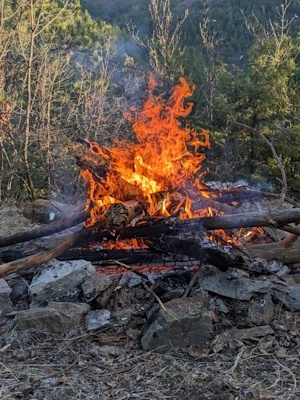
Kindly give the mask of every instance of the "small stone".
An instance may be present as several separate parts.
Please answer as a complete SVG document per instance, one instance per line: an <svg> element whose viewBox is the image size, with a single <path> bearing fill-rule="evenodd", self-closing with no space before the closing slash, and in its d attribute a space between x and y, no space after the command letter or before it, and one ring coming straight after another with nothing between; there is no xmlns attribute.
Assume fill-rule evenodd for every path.
<svg viewBox="0 0 300 400"><path fill-rule="evenodd" d="M96 310L92 311L86 315L85 319L86 329L87 331L91 331L108 326L110 322L111 314L109 310L103 309L101 310Z"/></svg>
<svg viewBox="0 0 300 400"><path fill-rule="evenodd" d="M178 288L172 289L166 292L163 296L163 300L165 301L169 301L175 298L180 298L184 293L185 289L180 287Z"/></svg>
<svg viewBox="0 0 300 400"><path fill-rule="evenodd" d="M113 357L117 357L125 353L123 352L125 351L120 348L115 346L106 345L98 347L98 355L102 357L110 358Z"/></svg>
<svg viewBox="0 0 300 400"><path fill-rule="evenodd" d="M216 309L220 312L224 313L225 314L229 313L229 309L226 305L223 300L217 297L216 299L215 297L215 303Z"/></svg>
<svg viewBox="0 0 300 400"><path fill-rule="evenodd" d="M88 277L83 283L82 286L83 293L85 298L87 302L92 302L94 299L101 308L105 308L110 297L114 290L117 286L120 279L119 275L112 276L98 275Z"/></svg>
<svg viewBox="0 0 300 400"><path fill-rule="evenodd" d="M113 318L114 322L118 325L125 326L127 326L132 316L132 310L130 309L125 309L113 313Z"/></svg>
<svg viewBox="0 0 300 400"><path fill-rule="evenodd" d="M19 311L16 318L19 328L24 330L35 329L39 330L43 332L60 334L60 333L64 332L64 327L62 317L59 312L51 308L39 308L41 309L25 310Z"/></svg>
<svg viewBox="0 0 300 400"><path fill-rule="evenodd" d="M8 284L7 283L5 279L1 278L0 279L0 315L2 311L3 311L11 308L13 304L12 303L10 299L10 295L12 291L12 290Z"/></svg>
<svg viewBox="0 0 300 400"><path fill-rule="evenodd" d="M18 279L12 279L9 283L9 284L12 289L10 296L11 301L16 305L17 304L23 299L26 299L28 295L28 286L27 282L26 282L20 278Z"/></svg>
<svg viewBox="0 0 300 400"><path fill-rule="evenodd" d="M258 337L261 337L274 334L274 330L269 326L267 325L265 326L259 326L246 329L231 329L223 333L218 336L218 341L222 343L227 343L232 340L235 339L242 341L242 340L246 340Z"/></svg>
<svg viewBox="0 0 300 400"><path fill-rule="evenodd" d="M274 290L272 290L272 294L275 299L281 302L292 312L300 310L300 285L298 284L286 286L278 284L276 284Z"/></svg>
<svg viewBox="0 0 300 400"><path fill-rule="evenodd" d="M53 308L61 314L64 326L66 330L71 329L80 325L84 320L85 315L90 311L90 306L85 303L77 303L55 302L50 302L48 305L49 308Z"/></svg>
<svg viewBox="0 0 300 400"><path fill-rule="evenodd" d="M19 391L21 391L24 398L28 396L29 394L33 392L33 388L30 383L24 383L19 386Z"/></svg>
<svg viewBox="0 0 300 400"><path fill-rule="evenodd" d="M266 294L268 295L258 297L258 298L252 300L249 306L248 313L248 317L249 321L256 325L267 325L273 320L274 314L274 309L272 299L270 294Z"/></svg>

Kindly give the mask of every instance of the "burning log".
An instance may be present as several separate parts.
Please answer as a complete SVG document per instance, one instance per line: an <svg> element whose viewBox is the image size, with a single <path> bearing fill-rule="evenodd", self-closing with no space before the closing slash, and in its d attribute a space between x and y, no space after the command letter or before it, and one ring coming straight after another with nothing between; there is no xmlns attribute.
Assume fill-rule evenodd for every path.
<svg viewBox="0 0 300 400"><path fill-rule="evenodd" d="M123 203L116 203L112 205L106 213L105 217L107 224L107 228L111 230L115 230L119 231L129 225L134 219L138 218L138 216L142 214L144 210L144 204L140 202L134 201L128 201Z"/></svg>
<svg viewBox="0 0 300 400"><path fill-rule="evenodd" d="M223 247L218 245L204 237L200 232L218 229L229 229L252 226L276 226L300 220L300 208L287 210L263 213L236 214L234 219L230 216L207 217L187 220L182 220L172 217L132 227L126 227L116 236L108 230L101 230L95 233L97 226L83 229L80 235L86 239L91 236L96 241L118 240L137 238L150 240L150 252L154 249L166 252L183 254L201 262L205 260L223 271L230 266L238 267L256 273L267 273L264 263L249 263L249 259L258 257L268 259L276 258L285 263L292 263L299 262L299 245L288 249L278 243L249 246L245 248L240 248L227 246ZM17 270L27 268L40 262L51 256L55 257L67 250L73 244L72 233L60 239L54 238L47 244L43 243L41 247L46 249L46 253L39 252L26 258L25 261L14 262L3 268L11 272L16 266ZM109 258L113 259L124 260L125 255L117 252L108 255L108 250L104 248L96 251L99 261ZM57 253L51 253L57 239L67 244ZM90 259L87 249L83 258L95 261L95 253ZM18 256L28 255L25 247ZM131 211L135 214L137 203L133 203ZM126 219L130 210L124 209ZM134 257L131 262L138 262L138 257ZM185 237L181 232L190 232Z"/></svg>
<svg viewBox="0 0 300 400"><path fill-rule="evenodd" d="M235 267L259 274L271 274L266 267L266 262L253 260L249 263L249 258L240 254L230 254L229 249L218 245L208 239L203 235L198 234L191 236L187 235L178 237L170 236L163 236L158 240L152 242L151 247L162 252L166 252L185 255L191 257L195 260L195 264L204 262L213 265L222 271L226 271L230 267ZM91 229L84 229L57 239L49 245L47 249L26 257L0 266L0 278L12 273L39 266L52 259L60 255L79 240L87 236ZM101 253L107 257L107 249ZM109 255L116 258L116 253ZM113 260L110 260L109 264L113 263ZM98 249L98 259L100 258ZM123 257L122 261L124 261L124 252Z"/></svg>
<svg viewBox="0 0 300 400"><path fill-rule="evenodd" d="M235 214L233 219L232 215L197 218L193 218L185 220L179 220L173 217L159 220L149 224L126 228L119 236L120 239L128 239L134 237L136 238L157 237L163 234L172 235L178 235L182 232L194 232L215 230L222 229L228 229L252 227L264 227L264 226L280 228L280 226L291 223L300 221L300 208L296 208L292 209L270 212L255 212L244 214ZM101 236L101 232L97 234Z"/></svg>
<svg viewBox="0 0 300 400"><path fill-rule="evenodd" d="M117 235L118 240L137 238L143 239L156 238L165 235L179 236L183 232L198 232L211 231L221 229L225 230L237 228L258 227L275 227L279 229L286 224L300 221L300 208L291 209L271 212L255 212L244 214L235 214L233 219L232 215L228 215L180 220L176 217L162 218L158 220L150 220L136 226L126 226ZM31 231L20 232L0 238L0 246L3 247L37 238L57 232L86 219L89 214L85 211L57 223ZM142 210L142 205L136 202L130 203L122 206L122 218L119 219L125 222L133 219L131 218ZM101 242L103 239L108 240L115 240L116 236L110 231L103 228L103 224L96 224L89 230L94 232L94 240ZM113 214L111 218L112 224L114 220ZM119 226L124 225L120 221Z"/></svg>

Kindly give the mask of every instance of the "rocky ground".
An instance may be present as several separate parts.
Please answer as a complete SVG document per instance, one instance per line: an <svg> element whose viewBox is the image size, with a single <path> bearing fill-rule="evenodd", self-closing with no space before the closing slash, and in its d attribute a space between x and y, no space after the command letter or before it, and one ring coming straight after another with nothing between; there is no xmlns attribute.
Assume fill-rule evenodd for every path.
<svg viewBox="0 0 300 400"><path fill-rule="evenodd" d="M21 329L14 316L22 309L26 308L30 299L28 291L22 302L16 297L12 309L5 311L0 319L0 399L102 399L143 399L148 400L179 399L193 400L300 399L299 373L300 329L299 312L289 310L279 301L273 301L272 317L261 326L250 322L243 312L248 302L213 295L202 288L199 280L195 280L195 285L189 295L200 295L207 298L212 318L211 336L201 345L174 348L163 354L151 350L146 352L141 345L141 332L146 321L142 308L160 308L155 298L143 288L126 289L118 299L118 310L132 310L130 322L112 324L88 332L84 323L62 334L41 332L37 329ZM33 223L25 219L18 208L13 205L2 205L0 209L0 230L2 235L32 227ZM185 291L188 287L188 282L183 279L176 287ZM110 301L107 307L113 312L117 311L115 301ZM29 286L29 276L24 275L21 279Z"/></svg>

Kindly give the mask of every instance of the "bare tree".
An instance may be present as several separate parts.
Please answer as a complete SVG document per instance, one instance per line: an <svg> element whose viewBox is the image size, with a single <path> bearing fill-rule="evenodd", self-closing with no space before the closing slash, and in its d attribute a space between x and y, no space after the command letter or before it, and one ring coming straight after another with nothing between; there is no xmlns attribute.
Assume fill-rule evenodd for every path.
<svg viewBox="0 0 300 400"><path fill-rule="evenodd" d="M133 28L128 27L138 44L146 48L149 53L150 63L151 66L158 77L163 78L166 76L171 77L175 70L179 71L181 68L180 59L185 51L180 46L181 28L188 16L188 10L186 10L184 15L175 25L174 20L174 16L171 10L170 4L170 0L152 0L149 8L154 27L151 38L145 41L140 38L138 32L135 32Z"/></svg>
<svg viewBox="0 0 300 400"><path fill-rule="evenodd" d="M5 186L5 191L9 191L11 188L13 176L14 165L14 158L16 158L16 150L11 132L11 126L10 122L12 109L11 100L6 90L7 82L11 72L7 67L6 62L7 57L11 50L13 41L15 37L15 33L19 25L23 11L23 4L18 4L14 7L13 2L5 0L0 0L0 165L0 202L2 197L3 182ZM7 166L9 170L7 174Z"/></svg>
<svg viewBox="0 0 300 400"><path fill-rule="evenodd" d="M204 47L206 58L203 68L204 91L203 92L206 102L205 113L209 121L213 121L213 114L214 98L218 85L220 77L226 68L226 64L219 59L222 43L222 37L220 37L215 29L211 29L211 22L208 16L209 9L204 3L204 7L202 11L203 18L199 25L201 39Z"/></svg>
<svg viewBox="0 0 300 400"><path fill-rule="evenodd" d="M75 118L78 131L89 140L107 142L111 141L113 133L118 131L122 122L122 115L125 110L124 101L124 93L113 93L116 85L114 82L114 75L119 72L114 60L118 53L118 49L113 38L108 35L104 43L99 45L92 55L86 60L77 63L78 73L78 77L76 82L77 90L76 102L73 103L72 113Z"/></svg>
<svg viewBox="0 0 300 400"><path fill-rule="evenodd" d="M24 94L27 99L25 110L24 132L23 153L23 158L25 173L25 178L31 199L35 199L36 194L32 178L32 174L29 159L29 143L31 134L32 120L32 115L34 107L34 102L36 94L37 86L34 81L34 68L37 63L36 59L38 55L37 48L37 43L43 34L56 20L61 17L69 4L69 0L64 0L61 5L61 7L56 9L52 12L46 12L47 3L46 0L38 0L40 1L29 0L26 4L27 11L30 16L29 21L25 21L27 25L23 26L24 31L19 33L19 42L21 50L21 54L25 61L27 70L23 82L25 91Z"/></svg>

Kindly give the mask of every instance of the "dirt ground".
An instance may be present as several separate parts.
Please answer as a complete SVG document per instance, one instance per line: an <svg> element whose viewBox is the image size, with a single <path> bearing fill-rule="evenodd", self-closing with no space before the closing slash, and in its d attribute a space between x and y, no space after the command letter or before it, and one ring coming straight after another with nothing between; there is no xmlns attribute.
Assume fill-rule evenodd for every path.
<svg viewBox="0 0 300 400"><path fill-rule="evenodd" d="M275 399L279 400L300 399L300 322L299 313L286 311L280 304L276 304L274 321L270 323L276 334L258 338L254 337L249 340L233 341L223 345L218 342L218 333L236 327L233 315L219 313L212 334L212 339L206 346L200 347L175 349L165 355L143 351L136 335L140 326L128 328L120 327L87 333L83 326L62 336L46 334L36 331L20 331L12 318L0 318L0 399L24 399L39 400L66 399L116 400L129 399L152 400L218 400ZM0 210L0 235L11 233L32 227L33 223L25 219L15 205L1 205Z"/></svg>

